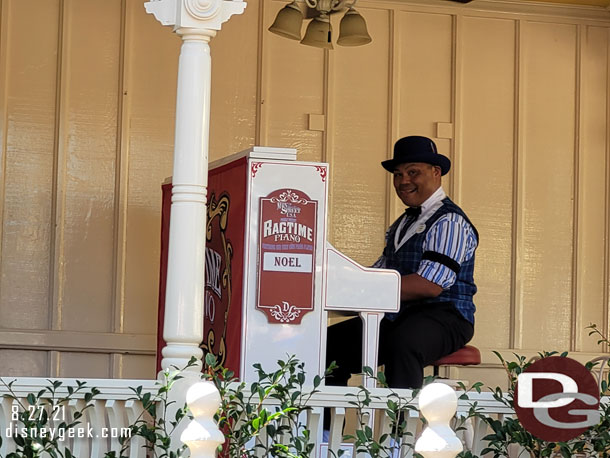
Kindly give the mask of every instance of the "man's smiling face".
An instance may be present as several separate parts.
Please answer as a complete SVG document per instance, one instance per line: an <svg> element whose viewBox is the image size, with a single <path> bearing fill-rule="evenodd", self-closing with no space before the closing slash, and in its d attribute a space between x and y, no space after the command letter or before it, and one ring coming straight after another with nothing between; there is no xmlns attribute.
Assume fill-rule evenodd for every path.
<svg viewBox="0 0 610 458"><path fill-rule="evenodd" d="M398 165L394 168L393 177L393 183L398 196L404 204L410 207L420 206L425 201L441 186L441 171L440 167L424 163L403 163Z"/></svg>

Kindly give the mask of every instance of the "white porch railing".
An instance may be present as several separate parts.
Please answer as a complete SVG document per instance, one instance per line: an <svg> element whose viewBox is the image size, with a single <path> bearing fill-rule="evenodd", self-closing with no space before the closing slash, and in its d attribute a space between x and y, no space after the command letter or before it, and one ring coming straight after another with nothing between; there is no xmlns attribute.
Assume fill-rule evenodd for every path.
<svg viewBox="0 0 610 458"><path fill-rule="evenodd" d="M142 393L156 394L158 388L155 380L95 379L80 379L86 383L83 390L79 390L64 407L51 408L45 409L50 417L46 430L37 433L58 437L61 451L67 448L77 457L102 458L107 452L114 451L118 454L121 448L119 437L124 434L130 425L135 423L143 412L141 403L134 400L134 392L129 388L142 386ZM30 404L27 397L30 393L36 395L56 382L61 382L55 393L54 399L59 399L68 395L70 390L75 390L79 387L76 379L65 379L21 378L1 377L6 384L12 383L11 388L17 399L11 399L9 390L5 384L0 383L0 434L3 440L0 449L0 456L4 456L15 450L15 436L22 433L23 424L17 421L17 414L24 406L32 420L42 415L42 410ZM79 424L70 430L60 433L59 425L63 422L70 423L76 411L81 411L85 406L85 396L94 386L101 392L90 401L92 406L85 410ZM143 439L139 437L133 437L127 456L131 458L146 458ZM48 391L40 397L47 400L51 397Z"/></svg>
<svg viewBox="0 0 610 458"><path fill-rule="evenodd" d="M137 401L131 388L142 386L142 393L156 394L159 386L155 380L131 380L83 379L85 389L77 393L64 409L53 412L46 434L58 434L57 426L63 421L70 422L75 411L85 407L85 393L95 386L100 392L92 401L92 406L86 409L79 425L75 426L72 436L65 432L59 443L61 450L68 448L77 457L102 458L109 451L119 452L121 445L118 438L139 418L143 411L141 403ZM316 440L315 456L325 458L327 448L337 451L342 442L344 418L355 407L350 403L361 389L354 387L321 387L319 392L314 394L307 404L311 409L307 416L306 423L311 432L312 440ZM77 389L77 381L72 379L14 378L2 377L6 383L13 381L12 389L22 406L31 409L31 416L39 415L39 411L29 405L27 394L36 394L48 387L54 382L62 382L56 393L56 399L68 395L68 389ZM0 448L0 455L5 456L15 449L14 435L22 432L16 429L22 426L15 420L15 412L19 410L19 403L7 396L9 392L5 385L0 384L0 432L3 442ZM405 399L412 399L412 390L394 390L374 388L369 390L371 399L368 409L376 419L373 432L378 436L389 431L391 421L385 413L388 398L396 394ZM487 415L505 416L513 413L494 399L490 393L470 394L470 401L458 401L456 419L467 416L471 405L476 400L479 409ZM465 430L457 432L466 449L475 453L480 452L482 445L480 440L487 432L486 424L478 419L472 419ZM413 455L412 445L421 428L420 413L416 410L408 410L406 434L402 439L401 457L407 458ZM133 437L126 455L130 458L146 458L143 438ZM325 408L329 408L331 413L331 425L328 444L322 444L322 414ZM416 400L411 400L410 404L417 407ZM265 440L264 436L257 440ZM49 397L47 392L43 397Z"/></svg>
<svg viewBox="0 0 610 458"><path fill-rule="evenodd" d="M47 426L46 435L58 435L58 425L63 421L70 422L75 411L81 410L85 405L85 395L93 386L99 390L71 435L66 432L59 442L61 452L67 447L76 457L103 458L107 452L113 451L117 453L122 449L118 438L143 415L142 404L136 400L132 388L142 387L141 393L157 394L160 385L155 380L82 379L86 384L84 389L76 393L64 408L51 413L52 417ZM362 391L358 387L323 387L311 397L307 404L311 408L304 421L315 443L314 458L327 458L329 449L335 452L347 446L342 441L344 420L349 411L355 409L351 402ZM55 392L55 399L63 397L79 386L75 379L16 378L2 377L3 382L10 383L17 400L12 399L6 386L0 382L0 436L2 440L0 456L4 456L15 450L14 436L22 432L18 429L23 426L15 419L15 412L29 408L33 417L41 413L28 402L28 394L36 394L57 382L62 382ZM469 400L457 400L457 411L451 426L463 423L457 434L465 449L478 456L485 445L482 439L488 432L487 424L479 417L470 418L465 422L460 421L468 416L471 406L476 402L477 410L486 416L501 420L514 415L513 411L493 398L490 392L468 393ZM188 401L199 405L193 411L195 420L184 419L191 428L191 438L197 443L198 450L192 453L193 458L210 457L209 452L213 451L220 437L206 435L216 427L211 421L215 407L208 407L218 405L219 399L216 391L211 397L217 401ZM409 405L416 407L418 399L412 399L412 391L371 388L369 392L371 399L365 414L377 418L373 424L374 438L389 432L391 421L385 412L388 399L397 395L402 399L410 400ZM422 424L419 409L405 410L407 426L403 438L396 438L401 447L395 458L408 458L413 456L413 446L416 438L421 436ZM125 454L130 458L145 458L147 454L142 437L133 437ZM322 418L324 408L329 408L331 415L328 443L323 443ZM515 447L507 458L523 456L521 448ZM356 454L347 443L348 453L345 457L361 457L367 454ZM205 444L200 440L208 437L211 443ZM266 440L264 434L256 439L261 442ZM49 399L48 392L41 397ZM267 405L273 408L273 399Z"/></svg>

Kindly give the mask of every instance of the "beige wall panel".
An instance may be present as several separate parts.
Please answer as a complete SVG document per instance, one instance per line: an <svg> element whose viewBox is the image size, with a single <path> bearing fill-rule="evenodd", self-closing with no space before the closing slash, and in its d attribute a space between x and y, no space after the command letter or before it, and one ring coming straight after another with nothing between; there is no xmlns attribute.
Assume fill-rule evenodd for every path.
<svg viewBox="0 0 610 458"><path fill-rule="evenodd" d="M455 173L460 173L456 180L459 187L460 204L478 229L480 237L475 274L478 290L475 300L477 307L474 343L487 348L508 348L510 343L511 315L511 280L513 187L515 52L515 21L509 20L464 17L458 37L461 54L461 103L459 118L460 131L458 135L459 148L454 159Z"/></svg>
<svg viewBox="0 0 610 458"><path fill-rule="evenodd" d="M49 375L48 368L48 353L43 351L12 350L4 349L0 349L0 366L2 369L1 377L19 377L23 376L32 377L44 377Z"/></svg>
<svg viewBox="0 0 610 458"><path fill-rule="evenodd" d="M607 109L608 100L609 56L608 28L594 27L584 27L581 74L581 141L579 158L578 220L577 299L577 319L575 324L576 338L576 351L600 351L595 338L589 337L585 327L594 322L603 329L605 321L608 317L604 294L609 284L604 269L607 239L606 227L605 223L608 211L605 192L609 181L606 152L610 126Z"/></svg>
<svg viewBox="0 0 610 458"><path fill-rule="evenodd" d="M452 153L451 141L447 139L436 139L436 122L452 122L453 88L453 16L445 14L405 12L398 12L396 24L398 39L395 66L397 70L395 83L396 92L393 99L397 103L395 124L398 138L408 135L424 135L435 139L439 152L451 157ZM392 221L404 211L404 206L396 196L391 201L390 221ZM443 186L450 196L452 193L452 173L443 178Z"/></svg>
<svg viewBox="0 0 610 458"><path fill-rule="evenodd" d="M127 223L125 253L125 303L123 319L123 331L134 333L155 333L157 320L160 247L161 209L161 185L165 178L172 174L175 110L178 60L182 40L168 27L161 27L152 15L144 14L143 0L131 2L128 11L128 27L130 39L128 61L130 70L127 86L129 107L128 174Z"/></svg>
<svg viewBox="0 0 610 458"><path fill-rule="evenodd" d="M156 356L130 355L121 355L121 369L120 378L127 379L156 379Z"/></svg>
<svg viewBox="0 0 610 458"><path fill-rule="evenodd" d="M388 11L361 8L360 12L366 19L369 32L374 38L372 43L358 47L337 47L334 51L332 91L331 99L335 103L328 109L332 116L332 143L335 147L328 153L331 164L331 175L330 179L332 218L329 222L329 235L336 247L364 265L371 265L380 255L384 246L387 173L379 163L388 156L388 123L389 45L390 16Z"/></svg>
<svg viewBox="0 0 610 458"><path fill-rule="evenodd" d="M61 311L62 329L88 331L110 331L113 299L114 223L118 92L121 8L119 0L100 2L93 0L68 0L66 23L67 31L65 47L66 70L67 86L64 127L65 163L59 173L63 175L65 201L63 227L63 274L59 279L64 284Z"/></svg>
<svg viewBox="0 0 610 458"><path fill-rule="evenodd" d="M265 6L263 29L263 60L261 142L264 146L297 148L298 160L311 161L321 161L323 157L323 132L308 130L308 114L324 114L324 83L325 49L302 45L297 41L284 38L267 31L278 11L286 3L280 2L267 2Z"/></svg>
<svg viewBox="0 0 610 458"><path fill-rule="evenodd" d="M398 137L415 134L436 137L436 122L452 122L452 49L453 19L451 15L405 12L399 12L396 26L399 30L397 90L398 94ZM448 154L445 142L441 141L438 147Z"/></svg>
<svg viewBox="0 0 610 458"><path fill-rule="evenodd" d="M569 350L570 345L572 288L573 213L574 179L576 58L576 27L572 25L545 23L522 23L523 75L521 101L523 105L521 162L521 237L519 241L518 278L521 287L518 317L521 349Z"/></svg>
<svg viewBox="0 0 610 458"><path fill-rule="evenodd" d="M71 377L78 378L82 377L93 378L110 378L110 356L106 354L67 352L62 352L59 356L59 372L56 377Z"/></svg>
<svg viewBox="0 0 610 458"><path fill-rule="evenodd" d="M3 165L0 178L4 196L2 222L0 296L0 326L7 328L45 329L48 325L50 262L50 245L52 237L54 137L59 5L57 1L47 0L10 2L7 6L9 28L6 32L6 42L1 45L7 53L6 67L1 69L7 98L2 137L6 149L1 153Z"/></svg>
<svg viewBox="0 0 610 458"><path fill-rule="evenodd" d="M210 125L210 157L211 161L235 152L241 151L254 145L256 133L258 66L257 68L258 47L259 0L248 0L245 12L241 15L233 17L223 25L222 30L211 42L212 68L211 120ZM265 29L259 33L272 34Z"/></svg>

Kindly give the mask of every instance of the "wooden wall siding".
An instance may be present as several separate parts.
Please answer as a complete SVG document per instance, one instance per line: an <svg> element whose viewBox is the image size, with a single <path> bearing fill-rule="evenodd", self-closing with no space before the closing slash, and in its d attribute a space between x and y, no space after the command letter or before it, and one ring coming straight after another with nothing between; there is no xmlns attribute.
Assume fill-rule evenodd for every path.
<svg viewBox="0 0 610 458"><path fill-rule="evenodd" d="M2 207L3 213L2 236L2 275L0 279L0 321L6 327L44 329L50 324L49 295L52 275L50 270L51 260L50 246L53 237L54 185L55 110L58 39L57 33L58 3L44 1L32 14L26 2L3 2L2 41L3 67L3 102ZM29 17L42 25L33 31L25 19Z"/></svg>
<svg viewBox="0 0 610 458"><path fill-rule="evenodd" d="M577 228L575 235L576 262L574 266L576 287L574 292L575 296L575 350L588 351L596 351L596 345L582 329L590 323L608 323L608 297L610 273L610 232L609 217L610 159L609 155L610 133L608 127L610 122L608 98L602 96L609 93L610 75L610 43L608 39L609 28L589 26L579 26L579 41L582 64L578 75L580 92L578 102L581 114L578 126L577 159L577 205L575 217Z"/></svg>
<svg viewBox="0 0 610 458"><path fill-rule="evenodd" d="M2 239L0 291L0 361L13 375L154 377L160 214L160 183L171 174L176 71L180 40L144 12L142 0L115 0L101 3L90 0L3 0L2 5L2 40L0 45L2 60ZM128 353L129 365L122 359Z"/></svg>
<svg viewBox="0 0 610 458"><path fill-rule="evenodd" d="M391 15L389 11L380 9L369 9L363 12L367 17L367 25L373 30L379 31L374 42L362 48L335 46L335 50L329 57L331 68L329 74L328 135L330 144L325 159L332 164L330 180L330 195L332 211L329 223L331 240L338 249L348 252L355 258L367 260L369 264L379 256L383 248L386 214L386 194L387 172L379 166L379 152L387 151L390 143L388 133L390 99L389 94L391 47ZM339 21L333 27L338 31ZM350 103L340 103L347 99ZM375 71L366 71L367 67Z"/></svg>
<svg viewBox="0 0 610 458"><path fill-rule="evenodd" d="M456 143L457 154L454 158L455 197L468 208L469 217L475 222L481 234L480 246L477 253L477 279L479 290L476 296L477 312L477 340L481 342L492 342L500 348L511 348L513 335L511 306L513 296L511 287L513 244L514 163L515 139L515 43L517 22L511 19L465 17L457 23L461 39L459 46L461 60L457 73L460 88L459 109L455 124L457 134ZM472 179L474 170L475 175L485 179ZM486 313L491 303L491 307L493 314Z"/></svg>
<svg viewBox="0 0 610 458"><path fill-rule="evenodd" d="M358 3L374 41L368 46L324 51L270 34L267 30L285 0L250 0L245 14L229 21L211 44L213 75L210 160L256 145L298 148L299 159L330 162L329 240L363 265L373 263L382 249L384 231L403 209L380 162L390 156L393 140L406 134L434 136L441 152L453 158L453 171L443 180L446 190L468 213L482 234L476 275L479 287L475 344L483 348L483 367L452 372L453 376L499 384L503 377L490 350L532 354L542 349L575 351L576 358L587 359L601 350L583 328L593 321L608 331L610 278L610 18L604 9L527 5L479 1L476 9L446 2L362 0ZM159 264L160 183L171 174L176 78L180 39L145 13L142 0L1 0L0 37L0 212L0 363L7 375L153 377ZM336 36L341 15L332 18Z"/></svg>
<svg viewBox="0 0 610 458"><path fill-rule="evenodd" d="M263 145L278 145L292 147L298 149L300 161L321 161L323 157L323 142L324 136L322 132L308 129L308 114L323 114L324 107L326 59L324 52L317 48L300 45L295 41L278 37L266 31L270 25L278 11L284 4L277 2L262 2L263 26L262 73L260 103L260 140Z"/></svg>
<svg viewBox="0 0 610 458"><path fill-rule="evenodd" d="M572 282L574 177L576 74L576 25L529 22L521 25L521 69L528 69L520 74L520 104L519 123L521 131L518 155L521 163L517 180L519 203L517 246L518 280L516 320L516 347L521 348L569 348L571 328ZM541 319L547 312L554 320Z"/></svg>
<svg viewBox="0 0 610 458"><path fill-rule="evenodd" d="M210 124L210 160L213 161L233 152L241 151L255 144L263 144L257 137L259 131L257 127L260 122L259 110L263 107L258 103L260 96L260 47L263 39L270 34L266 29L259 30L259 18L263 4L271 3L261 0L247 0L246 13L234 17L224 24L222 30L211 42L212 67L212 93L211 98L213 106ZM296 91L302 92L301 88Z"/></svg>
<svg viewBox="0 0 610 458"><path fill-rule="evenodd" d="M161 197L160 183L171 174L173 161L174 116L176 99L177 65L181 40L168 29L163 27L150 15L142 14L143 1L127 1L124 63L123 113L122 118L123 132L121 144L123 152L124 193L119 209L122 220L118 250L123 256L120 265L123 271L123 278L116 277L117 301L124 311L115 315L123 321L115 323L115 332L123 332L138 335L156 333L156 313L149 312L157 307L159 274Z"/></svg>

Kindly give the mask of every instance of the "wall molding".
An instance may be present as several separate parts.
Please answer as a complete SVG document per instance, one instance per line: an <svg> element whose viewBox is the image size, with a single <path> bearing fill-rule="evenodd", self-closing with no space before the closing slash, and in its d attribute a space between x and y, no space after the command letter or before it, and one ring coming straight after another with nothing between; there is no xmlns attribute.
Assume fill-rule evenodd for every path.
<svg viewBox="0 0 610 458"><path fill-rule="evenodd" d="M610 22L610 6L579 5L575 4L549 3L537 1L515 0L475 0L467 4L462 4L445 0L386 0L382 1L364 0L358 3L359 8L407 8L411 11L441 12L448 14L454 14L473 15L495 13L503 15L519 15L522 19L529 16L533 19L546 21L560 19L575 19L605 23Z"/></svg>
<svg viewBox="0 0 610 458"><path fill-rule="evenodd" d="M111 353L141 355L156 355L156 335L152 334L100 333L65 331L43 330L0 329L0 349L48 351L62 351L82 353Z"/></svg>
<svg viewBox="0 0 610 458"><path fill-rule="evenodd" d="M512 361L516 360L515 354L526 357L526 361L536 356L540 353L537 350L529 349L507 348L503 349L491 349L478 347L481 353L481 365L477 367L494 368L498 368L502 367L500 361L493 351L500 353L505 360ZM586 352L570 352L567 356L583 364L596 358L602 356L607 356L608 354L603 351L600 345L600 353ZM557 355L561 354L562 349Z"/></svg>

